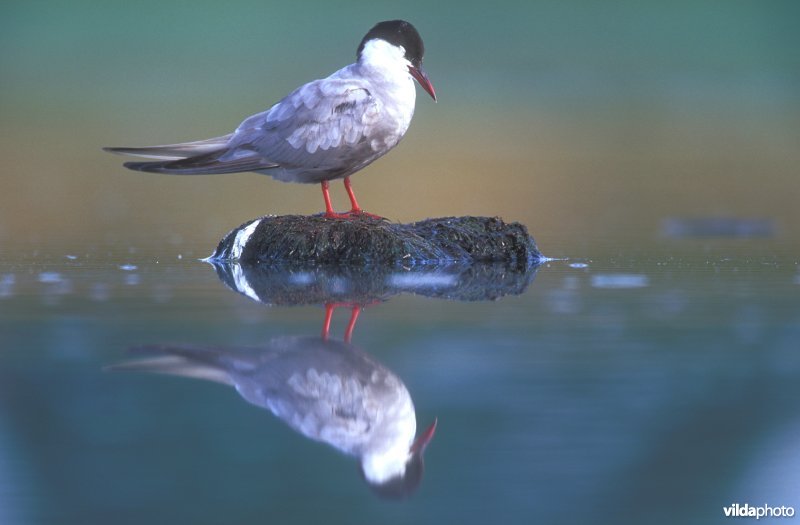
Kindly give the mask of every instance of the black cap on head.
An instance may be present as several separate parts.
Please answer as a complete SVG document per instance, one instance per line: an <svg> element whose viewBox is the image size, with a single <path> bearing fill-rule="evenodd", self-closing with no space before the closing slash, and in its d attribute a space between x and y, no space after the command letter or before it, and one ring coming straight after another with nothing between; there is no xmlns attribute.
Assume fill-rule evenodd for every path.
<svg viewBox="0 0 800 525"><path fill-rule="evenodd" d="M412 24L403 20L392 20L378 23L365 35L360 44L357 51L357 57L360 57L362 51L365 45L369 40L376 39L382 39L395 46L402 46L405 50L405 57L416 67L420 67L424 54L424 44L419 34Z"/></svg>

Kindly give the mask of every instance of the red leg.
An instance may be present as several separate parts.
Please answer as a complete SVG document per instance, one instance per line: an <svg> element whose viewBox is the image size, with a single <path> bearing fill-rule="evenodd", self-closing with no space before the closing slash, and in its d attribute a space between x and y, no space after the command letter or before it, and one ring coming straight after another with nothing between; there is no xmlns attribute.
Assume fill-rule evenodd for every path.
<svg viewBox="0 0 800 525"><path fill-rule="evenodd" d="M329 218L341 218L345 215L334 212L332 205L331 200L329 193L329 181L322 181L321 184L326 210L324 215Z"/></svg>
<svg viewBox="0 0 800 525"><path fill-rule="evenodd" d="M326 216L330 216L334 214L330 197L329 192L329 181L322 181L321 186L326 209Z"/></svg>
<svg viewBox="0 0 800 525"><path fill-rule="evenodd" d="M344 185L351 203L351 213L356 214L361 213L362 211L358 204L351 185L349 176L344 178Z"/></svg>
<svg viewBox="0 0 800 525"><path fill-rule="evenodd" d="M321 186L326 209L325 214L325 218L331 218L342 219L353 218L359 216L366 216L383 221L383 217L373 214L365 212L359 206L355 196L350 182L349 177L345 177L343 181L351 203L351 211L344 213L336 213L333 209L329 192L329 181L322 181Z"/></svg>
<svg viewBox="0 0 800 525"><path fill-rule="evenodd" d="M368 216L372 218L382 220L383 217L369 213L363 211L358 204L351 185L349 176L344 178L344 185L351 203L351 209L350 214L355 215L359 215Z"/></svg>
<svg viewBox="0 0 800 525"><path fill-rule="evenodd" d="M360 215L365 213L360 210L360 208L346 213L336 213L333 209L329 192L329 181L322 181L321 184L326 209L325 214L325 218L344 219L353 218L354 215ZM352 195L352 191L346 183L346 187L351 198L351 202L355 203L356 207L355 197Z"/></svg>

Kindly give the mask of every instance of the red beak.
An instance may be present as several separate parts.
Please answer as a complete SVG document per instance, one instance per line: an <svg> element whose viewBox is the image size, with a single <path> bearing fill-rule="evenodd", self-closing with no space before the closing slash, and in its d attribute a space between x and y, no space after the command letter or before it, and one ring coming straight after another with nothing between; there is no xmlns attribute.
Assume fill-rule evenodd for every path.
<svg viewBox="0 0 800 525"><path fill-rule="evenodd" d="M437 417L432 424L415 440L410 449L411 454L422 454L422 453L432 439L433 438L438 421Z"/></svg>
<svg viewBox="0 0 800 525"><path fill-rule="evenodd" d="M425 91L432 97L435 102L437 99L434 88L427 75L420 65L419 68L409 65L408 68L409 72L418 82Z"/></svg>

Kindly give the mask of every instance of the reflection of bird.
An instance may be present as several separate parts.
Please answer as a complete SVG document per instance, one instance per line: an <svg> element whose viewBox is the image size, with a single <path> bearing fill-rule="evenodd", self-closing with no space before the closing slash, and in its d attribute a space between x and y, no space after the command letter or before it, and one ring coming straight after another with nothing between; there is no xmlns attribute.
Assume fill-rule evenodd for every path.
<svg viewBox="0 0 800 525"><path fill-rule="evenodd" d="M233 386L248 402L268 409L296 431L311 439L324 442L345 453L359 458L364 478L379 495L390 497L406 497L418 486L423 474L423 452L435 432L436 421L415 440L416 426L415 410L408 392L401 380L390 371L350 344L312 337L281 337L273 340L263 348L232 348L159 345L134 348L132 352L150 357L113 366L113 370L137 370L205 379Z"/></svg>
<svg viewBox="0 0 800 525"><path fill-rule="evenodd" d="M436 100L435 91L422 67L424 45L416 29L409 22L395 20L378 23L363 37L357 52L357 62L343 68L326 78L310 82L300 87L266 111L249 117L231 134L201 141L141 148L105 148L112 152L157 159L149 162L129 162L124 165L133 170L174 174L206 174L257 171L287 182L321 183L328 217L340 217L362 213L351 188L349 177L395 147L408 129L415 107L414 78ZM337 214L333 212L328 191L328 181L342 177L353 208L349 214Z"/></svg>

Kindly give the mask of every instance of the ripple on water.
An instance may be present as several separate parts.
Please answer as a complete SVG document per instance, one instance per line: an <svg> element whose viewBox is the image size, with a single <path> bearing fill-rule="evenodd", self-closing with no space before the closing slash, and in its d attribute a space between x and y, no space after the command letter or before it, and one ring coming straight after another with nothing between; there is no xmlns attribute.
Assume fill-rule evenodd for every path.
<svg viewBox="0 0 800 525"><path fill-rule="evenodd" d="M16 278L14 274L5 274L0 277L0 298L4 298L11 297L14 292L14 286L16 282Z"/></svg>
<svg viewBox="0 0 800 525"><path fill-rule="evenodd" d="M59 283L63 282L63 278L61 274L57 272L40 272L37 278L40 283L53 284Z"/></svg>
<svg viewBox="0 0 800 525"><path fill-rule="evenodd" d="M649 286L649 277L642 274L632 274L621 273L617 274L601 274L593 275L591 279L591 285L593 288L614 289L642 288Z"/></svg>

